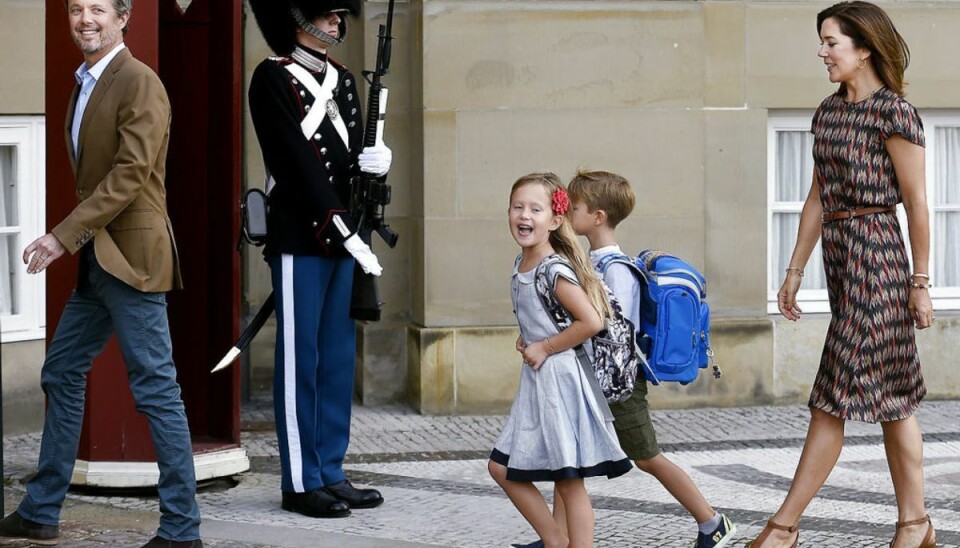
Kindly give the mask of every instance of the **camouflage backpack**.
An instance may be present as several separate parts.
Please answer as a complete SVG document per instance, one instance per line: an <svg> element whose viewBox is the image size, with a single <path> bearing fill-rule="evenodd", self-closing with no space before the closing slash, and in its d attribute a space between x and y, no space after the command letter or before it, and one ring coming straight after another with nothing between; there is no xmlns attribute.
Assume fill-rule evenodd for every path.
<svg viewBox="0 0 960 548"><path fill-rule="evenodd" d="M605 319L605 327L591 338L594 355L588 356L582 344L575 348L578 358L588 359L605 398L610 403L625 401L632 395L638 372L638 366L643 358L636 342L636 331L630 320L623 315L621 307L609 288L604 284L613 312L612 316ZM568 261L560 255L554 254L543 260L537 268L535 274L535 287L539 300L559 331L571 326L572 320L570 315L557 300L553 290L553 280L549 277L550 266L559 263L570 266Z"/></svg>

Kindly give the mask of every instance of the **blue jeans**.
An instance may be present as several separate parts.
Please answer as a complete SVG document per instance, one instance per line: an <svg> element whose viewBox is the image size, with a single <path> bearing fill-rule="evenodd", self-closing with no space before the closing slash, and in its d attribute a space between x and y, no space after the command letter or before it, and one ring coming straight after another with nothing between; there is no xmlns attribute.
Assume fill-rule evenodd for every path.
<svg viewBox="0 0 960 548"><path fill-rule="evenodd" d="M84 409L86 378L94 357L100 353L113 333L117 335L137 410L147 417L160 471L158 486L161 514L158 535L169 540L179 541L199 538L200 513L195 497L196 485L190 434L174 366L164 293L147 293L136 290L100 268L89 245L82 250L78 286L66 303L41 371L41 385L48 402L36 476L27 484L27 493L17 510L22 517L42 524L57 525L76 459Z"/></svg>

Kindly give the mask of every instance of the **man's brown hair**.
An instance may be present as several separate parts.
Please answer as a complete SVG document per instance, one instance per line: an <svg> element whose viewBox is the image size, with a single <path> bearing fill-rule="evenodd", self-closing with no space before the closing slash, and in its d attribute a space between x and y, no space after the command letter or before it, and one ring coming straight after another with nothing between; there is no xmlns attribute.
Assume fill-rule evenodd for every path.
<svg viewBox="0 0 960 548"><path fill-rule="evenodd" d="M628 181L622 176L604 171L592 171L580 170L568 185L568 190L571 200L584 202L590 211L602 210L606 212L609 226L613 229L631 213L636 203L636 196Z"/></svg>

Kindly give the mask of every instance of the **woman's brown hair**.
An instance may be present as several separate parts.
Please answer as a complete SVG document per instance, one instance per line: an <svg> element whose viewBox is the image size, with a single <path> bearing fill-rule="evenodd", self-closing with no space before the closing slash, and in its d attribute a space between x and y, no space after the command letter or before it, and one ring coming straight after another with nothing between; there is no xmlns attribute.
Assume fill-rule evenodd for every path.
<svg viewBox="0 0 960 548"><path fill-rule="evenodd" d="M909 65L910 53L906 42L896 29L889 17L880 7L866 1L844 1L833 5L819 13L817 17L817 29L819 34L825 19L832 18L837 22L842 33L851 38L855 47L869 50L871 54L867 61L872 63L877 74L886 87L900 96L904 95L905 82L903 78L905 70ZM841 82L838 92L842 96L846 91L846 84Z"/></svg>
<svg viewBox="0 0 960 548"><path fill-rule="evenodd" d="M606 291L571 226L568 212L563 215L557 215L563 220L556 230L550 232L549 241L554 250L569 261L579 282L586 293L590 302L602 318L612 317L612 311ZM551 199L550 207L554 206L552 200L555 190L566 190L564 185L557 175L548 172L528 174L518 179L511 188L511 198L519 187L532 184L540 185Z"/></svg>

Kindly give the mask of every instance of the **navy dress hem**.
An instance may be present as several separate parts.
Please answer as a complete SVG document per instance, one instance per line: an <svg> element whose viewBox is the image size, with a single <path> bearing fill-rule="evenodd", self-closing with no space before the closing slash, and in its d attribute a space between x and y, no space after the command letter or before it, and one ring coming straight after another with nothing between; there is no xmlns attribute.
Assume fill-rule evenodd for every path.
<svg viewBox="0 0 960 548"><path fill-rule="evenodd" d="M509 455L505 454L497 449L493 449L489 459L507 468L507 480L522 482L540 482L549 481L554 482L569 479L603 476L612 479L624 475L632 469L633 463L627 458L616 461L605 461L589 467L566 467L555 470L522 470L509 467Z"/></svg>

